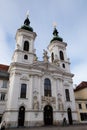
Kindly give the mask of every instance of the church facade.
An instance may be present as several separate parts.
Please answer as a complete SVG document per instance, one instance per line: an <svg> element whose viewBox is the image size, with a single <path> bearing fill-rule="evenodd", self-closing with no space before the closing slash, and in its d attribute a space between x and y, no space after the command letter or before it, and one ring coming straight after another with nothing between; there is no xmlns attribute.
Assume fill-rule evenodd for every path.
<svg viewBox="0 0 87 130"><path fill-rule="evenodd" d="M47 48L49 52L50 56L48 56L48 54L47 50L44 50L43 55L43 61L39 61L35 52L34 43L35 45L35 39L37 35L33 30L34 29L30 26L30 22L28 17L27 17L24 22L23 26L17 30L16 37L16 46L8 72L9 72L9 85L7 95L6 107L3 116L3 118L10 127L27 126L34 126L53 125L57 125L61 124L64 118L66 118L68 124L72 124L76 122L77 120L77 115L76 111L74 95L73 90L73 82L72 77L74 76L70 71L70 63L69 58L67 58L66 50L67 44L68 43L63 42L63 40L58 34L56 27L54 27L53 36L53 37L49 44Z"/></svg>

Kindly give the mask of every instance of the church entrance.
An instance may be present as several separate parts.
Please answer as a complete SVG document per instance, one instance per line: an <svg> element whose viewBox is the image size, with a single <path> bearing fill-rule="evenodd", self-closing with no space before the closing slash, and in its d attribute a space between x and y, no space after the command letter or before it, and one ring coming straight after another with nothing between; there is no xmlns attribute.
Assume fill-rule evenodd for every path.
<svg viewBox="0 0 87 130"><path fill-rule="evenodd" d="M44 124L47 125L52 125L53 123L53 109L50 105L46 105L44 108Z"/></svg>
<svg viewBox="0 0 87 130"><path fill-rule="evenodd" d="M72 125L73 124L72 117L72 113L70 108L68 108L67 111L69 124Z"/></svg>
<svg viewBox="0 0 87 130"><path fill-rule="evenodd" d="M18 126L24 126L25 113L25 107L23 106L22 105L19 109L18 122Z"/></svg>

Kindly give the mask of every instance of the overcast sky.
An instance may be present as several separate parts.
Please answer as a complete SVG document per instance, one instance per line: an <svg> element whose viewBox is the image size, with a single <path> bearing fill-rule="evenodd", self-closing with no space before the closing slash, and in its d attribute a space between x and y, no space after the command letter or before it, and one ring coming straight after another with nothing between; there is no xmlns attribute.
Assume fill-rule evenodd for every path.
<svg viewBox="0 0 87 130"><path fill-rule="evenodd" d="M65 43L66 41L68 45L67 48L67 55L69 59L70 57L71 67L71 72L75 75L73 79L74 80L74 84L78 84L83 81L87 81L87 57L86 59L87 53L87 0L0 0L0 64L8 64L8 66L11 62L11 60L15 47L15 36L17 29L21 27L26 17L26 13L28 9L29 11L29 17L31 24L30 24L33 28L36 33L37 33L37 37L35 41L35 46L37 55L41 61L43 51L48 45L53 36L52 37L53 27L53 22L57 22L57 28L59 32L59 37L60 35L63 39Z"/></svg>

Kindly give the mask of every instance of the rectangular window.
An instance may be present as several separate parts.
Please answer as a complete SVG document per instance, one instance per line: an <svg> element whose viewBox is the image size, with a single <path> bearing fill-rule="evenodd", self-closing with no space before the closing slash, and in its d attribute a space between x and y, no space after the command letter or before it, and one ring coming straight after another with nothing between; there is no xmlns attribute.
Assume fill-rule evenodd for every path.
<svg viewBox="0 0 87 130"><path fill-rule="evenodd" d="M26 98L26 93L27 85L25 84L21 84L21 89L20 98Z"/></svg>
<svg viewBox="0 0 87 130"><path fill-rule="evenodd" d="M87 110L87 104L85 104L86 108Z"/></svg>
<svg viewBox="0 0 87 130"><path fill-rule="evenodd" d="M5 99L5 93L1 93L1 101L4 101Z"/></svg>
<svg viewBox="0 0 87 130"><path fill-rule="evenodd" d="M7 88L7 83L8 81L7 80L3 80L3 83L2 88Z"/></svg>
<svg viewBox="0 0 87 130"><path fill-rule="evenodd" d="M87 121L87 113L80 113L81 122L82 121Z"/></svg>
<svg viewBox="0 0 87 130"><path fill-rule="evenodd" d="M79 109L82 109L82 105L80 104L78 104Z"/></svg>
<svg viewBox="0 0 87 130"><path fill-rule="evenodd" d="M70 99L69 90L67 89L65 89L66 101L70 101Z"/></svg>

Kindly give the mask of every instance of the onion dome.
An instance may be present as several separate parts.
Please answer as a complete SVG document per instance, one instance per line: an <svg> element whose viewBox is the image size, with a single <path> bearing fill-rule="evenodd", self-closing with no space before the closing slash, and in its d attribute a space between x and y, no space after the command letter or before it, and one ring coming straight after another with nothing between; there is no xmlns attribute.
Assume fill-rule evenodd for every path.
<svg viewBox="0 0 87 130"><path fill-rule="evenodd" d="M59 33L56 28L57 27L54 27L53 36L53 40L52 38L51 42L56 40L62 42L63 40L63 38L59 37L58 33Z"/></svg>
<svg viewBox="0 0 87 130"><path fill-rule="evenodd" d="M30 21L28 17L28 14L27 17L24 22L24 25L20 28L23 29L33 32L33 29L30 25Z"/></svg>

